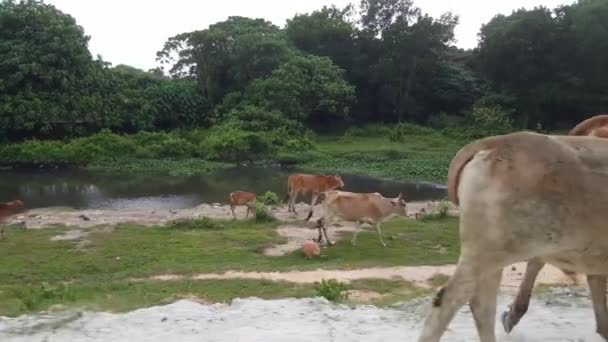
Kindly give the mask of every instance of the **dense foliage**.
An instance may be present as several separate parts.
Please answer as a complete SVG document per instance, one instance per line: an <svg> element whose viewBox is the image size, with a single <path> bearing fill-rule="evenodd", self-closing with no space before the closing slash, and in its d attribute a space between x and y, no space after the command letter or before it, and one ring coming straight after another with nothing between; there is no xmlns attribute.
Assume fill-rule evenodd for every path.
<svg viewBox="0 0 608 342"><path fill-rule="evenodd" d="M64 159L90 159L100 152L101 139L109 134L179 131L181 135L161 134L141 145L118 145L116 153L139 157L198 157L235 161L263 159L291 151L303 153L312 148L309 137L312 131L335 130L353 125L406 122L431 125L453 135L471 138L523 128L570 126L591 115L607 110L608 102L608 0L580 0L575 4L552 9L540 7L529 10L520 9L509 15L497 15L480 30L478 48L466 51L453 47L454 29L459 19L449 12L435 18L426 14L410 0L361 0L358 6L325 7L311 13L297 14L281 28L263 19L234 16L203 29L170 37L156 56L161 66L148 72L124 65L113 66L89 54L88 38L73 17L40 0L0 0L0 138L6 142L29 141L26 145L43 152L47 146L63 146ZM392 139L401 140L407 126L397 125L391 132ZM1 155L15 154L15 145L7 145ZM187 140L184 131L199 129L189 135L199 138ZM130 140L137 141L152 133L140 133ZM41 153L41 159L55 155Z"/></svg>

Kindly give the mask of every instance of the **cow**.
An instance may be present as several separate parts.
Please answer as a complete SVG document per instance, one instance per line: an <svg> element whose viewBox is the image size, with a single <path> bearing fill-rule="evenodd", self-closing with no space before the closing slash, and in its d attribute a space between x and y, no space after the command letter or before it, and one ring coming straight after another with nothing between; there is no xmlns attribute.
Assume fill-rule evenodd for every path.
<svg viewBox="0 0 608 342"><path fill-rule="evenodd" d="M24 203L20 200L13 200L15 201L3 202L0 203L0 223L4 221L7 218L11 216L24 210ZM0 226L0 240L4 239L5 234L5 230L4 226Z"/></svg>
<svg viewBox="0 0 608 342"><path fill-rule="evenodd" d="M235 206L246 206L247 208L245 219L247 219L250 211L255 215L255 210L256 194L251 192L239 191L235 191L230 193L229 198L229 202L234 221L235 219L236 221Z"/></svg>
<svg viewBox="0 0 608 342"><path fill-rule="evenodd" d="M318 237L316 241L321 243L322 239L322 230L329 246L333 245L327 234L326 223L331 223L336 219L342 219L347 221L356 222L359 224L354 233L351 242L355 246L357 237L361 229L360 224L363 222L371 224L375 227L380 242L383 247L387 247L383 239L380 227L381 223L394 216L400 216L407 217L407 210L405 200L401 192L396 198L385 198L379 193L357 193L334 190L323 193L324 197L323 205L324 211L324 215L317 221Z"/></svg>
<svg viewBox="0 0 608 342"><path fill-rule="evenodd" d="M301 193L312 193L311 207L306 220L307 222L313 214L313 208L316 203L319 196L322 192L328 191L344 187L344 183L340 175L312 175L299 173L297 174L291 174L288 178L287 199L288 197L288 211L292 212L296 215L295 203L297 196Z"/></svg>
<svg viewBox="0 0 608 342"><path fill-rule="evenodd" d="M594 136L604 138L608 138L608 114L600 114L587 119L583 121L574 127L569 133L569 135L584 136Z"/></svg>
<svg viewBox="0 0 608 342"><path fill-rule="evenodd" d="M516 296L513 301L509 306L507 311L503 312L500 320L506 333L510 333L527 311L529 306L531 296L536 278L544 266L545 262L549 262L556 266L563 263L550 260L544 260L536 258L528 261L524 275ZM568 134L578 136L594 136L604 138L608 138L608 115L602 114L594 116L583 121L574 127ZM608 340L608 309L603 299L604 304L598 303L601 306L595 307L597 332ZM601 293L606 291L606 278L602 275L595 275L591 274L587 276L587 282L591 293ZM569 277L574 278L575 273L568 270L569 265L566 264L562 270ZM559 260L565 260L563 254Z"/></svg>
<svg viewBox="0 0 608 342"><path fill-rule="evenodd" d="M460 208L460 255L456 269L445 286L436 293L430 314L426 318L419 338L420 342L439 341L458 309L469 301L481 342L494 342L497 295L503 268L513 263L528 260L550 260L571 271L595 275L607 275L608 266L602 256L608 256L608 190L608 140L584 136L548 135L524 131L480 139L461 148L451 162L448 174L448 199ZM596 315L607 315L601 310L605 305L605 292L597 293L598 286L590 286Z"/></svg>

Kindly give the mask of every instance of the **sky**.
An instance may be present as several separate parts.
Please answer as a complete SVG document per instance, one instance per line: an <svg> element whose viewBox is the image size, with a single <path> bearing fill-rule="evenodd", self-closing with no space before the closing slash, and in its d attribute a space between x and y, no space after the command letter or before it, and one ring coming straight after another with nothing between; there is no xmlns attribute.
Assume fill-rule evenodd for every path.
<svg viewBox="0 0 608 342"><path fill-rule="evenodd" d="M216 22L225 20L229 16L242 16L269 20L279 27L283 27L286 20L298 13L307 13L334 4L341 8L352 2L358 5L359 0L223 0L216 1L199 0L45 0L64 12L73 16L91 38L89 46L93 56L100 55L107 61L114 65L125 64L146 70L157 66L156 53L168 38L180 33L204 29ZM414 4L427 13L436 17L445 12L450 11L458 15L460 23L455 30L457 47L472 48L477 45L477 35L482 24L486 23L496 14L510 14L512 10L520 8L532 8L538 4L553 8L563 4L575 3L575 0L414 0Z"/></svg>

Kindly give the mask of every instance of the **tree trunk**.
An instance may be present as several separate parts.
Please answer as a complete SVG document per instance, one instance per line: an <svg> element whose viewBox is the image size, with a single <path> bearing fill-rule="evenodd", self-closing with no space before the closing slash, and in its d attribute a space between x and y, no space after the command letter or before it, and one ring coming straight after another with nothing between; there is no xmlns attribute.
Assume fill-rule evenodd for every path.
<svg viewBox="0 0 608 342"><path fill-rule="evenodd" d="M405 88L404 93L401 97L401 103L398 109L398 121L401 122L405 106L409 104L409 100L412 86L415 76L417 65L417 56L413 56L411 65L410 72L407 79Z"/></svg>

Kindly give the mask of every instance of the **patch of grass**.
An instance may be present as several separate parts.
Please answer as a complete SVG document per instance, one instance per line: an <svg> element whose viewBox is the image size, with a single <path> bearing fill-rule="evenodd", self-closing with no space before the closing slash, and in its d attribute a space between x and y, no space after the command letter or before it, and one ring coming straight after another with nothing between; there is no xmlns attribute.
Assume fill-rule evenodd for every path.
<svg viewBox="0 0 608 342"><path fill-rule="evenodd" d="M64 233L66 228L52 228L40 230L26 230L8 227L8 238L0 242L0 314L16 314L42 308L55 303L102 303L103 294L110 294L117 300L108 300L107 308L123 306L120 301L129 301L126 297L134 296L133 304L123 305L130 308L143 304L147 305L176 293L189 293L194 291L184 285L140 284L130 284L129 279L162 274L190 274L216 272L231 270L256 271L278 271L323 269L349 269L378 266L423 265L454 263L459 253L457 219L450 217L428 222L396 219L383 224L383 234L389 246L385 248L381 247L373 229L367 228L359 236L357 247L351 246L349 237L322 251L325 257L306 260L299 251L280 257L268 257L260 253L261 248L285 241L276 231L277 222L258 223L253 220L211 220L205 219L188 222L181 222L158 229L129 225L120 225L112 232L95 232L88 237L92 244L85 250L78 250L76 241L50 241L50 237ZM239 296L242 292L235 286L222 292L226 297ZM250 293L257 295L259 289L251 288ZM193 281L193 287L202 286ZM310 230L311 237L317 234ZM309 294L315 292L311 286Z"/></svg>
<svg viewBox="0 0 608 342"><path fill-rule="evenodd" d="M91 283L75 282L64 289L58 286L52 290L36 284L23 286L19 285L0 286L0 316L16 316L20 314L45 310L54 305L62 305L115 312L122 312L144 307L172 302L177 299L194 296L212 302L227 302L238 297L243 298L255 296L259 298L268 299L290 297L300 298L314 296L315 292L313 285L267 281L269 280L206 280L198 281L139 282L135 283L126 281L104 282Z"/></svg>
<svg viewBox="0 0 608 342"><path fill-rule="evenodd" d="M427 281L428 284L434 287L437 287L445 285L447 281L448 281L450 277L444 274L439 273L435 273L434 275L430 277Z"/></svg>
<svg viewBox="0 0 608 342"><path fill-rule="evenodd" d="M431 290L415 286L412 282L406 281L399 279L392 280L382 279L359 279L351 282L350 287L352 289L371 291L381 294L381 298L371 300L371 303L378 306L389 306L393 304L429 294Z"/></svg>
<svg viewBox="0 0 608 342"><path fill-rule="evenodd" d="M339 302L348 299L348 292L347 294L348 287L347 285L334 279L330 279L328 280L322 279L320 283L316 287L316 292L317 296L323 297L330 301L335 302Z"/></svg>

